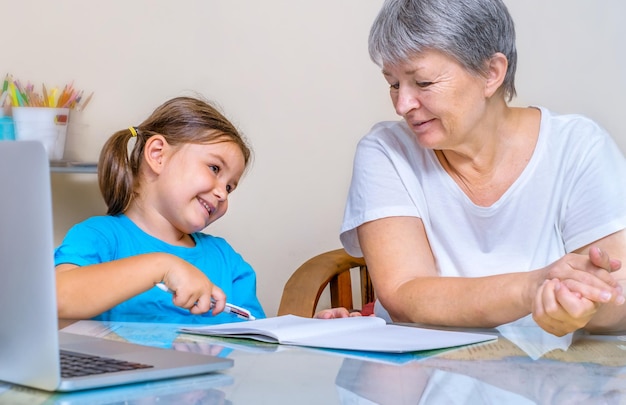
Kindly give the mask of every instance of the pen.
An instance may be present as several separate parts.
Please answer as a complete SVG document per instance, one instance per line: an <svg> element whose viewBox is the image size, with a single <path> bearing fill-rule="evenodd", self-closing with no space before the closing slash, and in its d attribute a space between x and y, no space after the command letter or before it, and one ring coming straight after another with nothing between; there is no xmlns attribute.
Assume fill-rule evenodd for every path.
<svg viewBox="0 0 626 405"><path fill-rule="evenodd" d="M224 312L231 313L236 316L242 319L249 320L255 320L255 317L251 314L249 310L243 308L230 303L226 303L224 310ZM176 292L168 288L164 283L160 282L154 285L163 291L173 294ZM212 307L214 305L212 301Z"/></svg>

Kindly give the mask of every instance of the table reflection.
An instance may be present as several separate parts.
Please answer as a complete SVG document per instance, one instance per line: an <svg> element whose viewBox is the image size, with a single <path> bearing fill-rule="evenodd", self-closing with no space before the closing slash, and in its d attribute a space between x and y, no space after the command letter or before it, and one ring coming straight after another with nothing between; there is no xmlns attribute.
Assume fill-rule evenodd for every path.
<svg viewBox="0 0 626 405"><path fill-rule="evenodd" d="M179 334L175 326L167 324L106 323L90 321L73 324L72 332L208 355L233 358L235 366L231 369L206 375L66 394L53 394L0 383L0 404L90 404L245 404L312 404L394 404L471 404L626 404L626 336L593 336L577 335L567 350L552 350L537 358L528 355L517 345L501 336L495 341L448 350L399 354L389 354L311 349L264 343L250 340Z"/></svg>
<svg viewBox="0 0 626 405"><path fill-rule="evenodd" d="M148 383L132 384L110 388L80 391L71 393L59 393L53 394L24 387L13 386L8 390L0 393L0 404L76 405L119 404L136 405L159 404L204 404L227 405L232 403L226 399L224 391L219 388L233 384L232 377L219 373L214 374L183 378L171 379Z"/></svg>
<svg viewBox="0 0 626 405"><path fill-rule="evenodd" d="M617 404L626 403L626 346L620 338L610 337L582 336L576 339L567 351L555 350L536 360L532 360L508 340L501 338L497 341L449 352L417 362L400 365L382 364L354 359L344 359L336 379L336 384L342 403L359 404L579 404Z"/></svg>

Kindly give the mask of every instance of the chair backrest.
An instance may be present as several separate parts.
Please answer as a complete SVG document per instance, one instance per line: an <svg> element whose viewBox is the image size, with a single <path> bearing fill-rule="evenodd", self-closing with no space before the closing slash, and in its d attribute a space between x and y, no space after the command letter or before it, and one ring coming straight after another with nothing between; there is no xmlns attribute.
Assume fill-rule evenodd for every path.
<svg viewBox="0 0 626 405"><path fill-rule="evenodd" d="M330 285L331 307L344 307L350 310L359 308L354 308L350 269L359 268L360 273L361 309L366 303L374 302L375 294L364 259L351 257L343 248L323 253L312 258L305 262L294 272L285 285L279 308L278 315L292 314L311 318L315 313L319 299L326 286Z"/></svg>

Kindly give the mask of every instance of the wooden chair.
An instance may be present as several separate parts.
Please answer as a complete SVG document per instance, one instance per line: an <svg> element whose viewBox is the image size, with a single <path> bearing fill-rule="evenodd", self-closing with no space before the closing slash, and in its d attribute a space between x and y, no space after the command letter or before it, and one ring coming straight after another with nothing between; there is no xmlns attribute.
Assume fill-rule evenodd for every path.
<svg viewBox="0 0 626 405"><path fill-rule="evenodd" d="M312 317L315 313L319 299L326 286L330 284L331 307L344 307L350 310L354 309L352 294L352 287L350 270L354 268L360 268L361 309L365 304L374 302L375 296L372 284L363 258L350 257L344 249L338 249L320 254L310 259L303 264L294 272L285 285L277 315L291 314L306 317Z"/></svg>

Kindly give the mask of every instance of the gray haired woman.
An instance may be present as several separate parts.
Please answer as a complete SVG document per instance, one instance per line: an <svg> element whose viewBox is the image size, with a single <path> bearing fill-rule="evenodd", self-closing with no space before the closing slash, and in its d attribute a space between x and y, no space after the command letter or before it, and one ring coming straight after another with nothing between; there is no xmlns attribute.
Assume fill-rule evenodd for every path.
<svg viewBox="0 0 626 405"><path fill-rule="evenodd" d="M502 0L387 0L374 22L369 36L369 52L390 86L391 101L402 121L377 123L358 145L340 240L348 252L366 259L379 301L395 321L466 327L493 327L524 319L559 337L581 328L598 332L625 328L626 314L623 292L626 271L620 264L626 257L626 169L623 156L609 135L599 125L580 115L560 115L541 106L520 108L507 105L515 93L516 49L514 23Z"/></svg>

